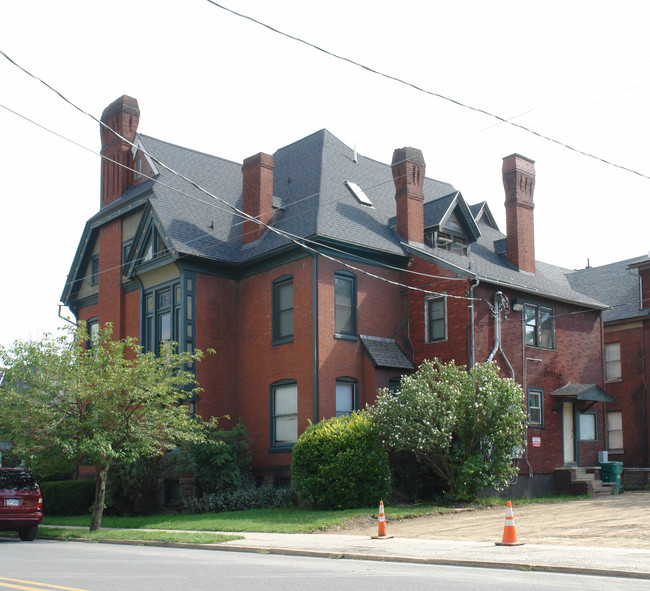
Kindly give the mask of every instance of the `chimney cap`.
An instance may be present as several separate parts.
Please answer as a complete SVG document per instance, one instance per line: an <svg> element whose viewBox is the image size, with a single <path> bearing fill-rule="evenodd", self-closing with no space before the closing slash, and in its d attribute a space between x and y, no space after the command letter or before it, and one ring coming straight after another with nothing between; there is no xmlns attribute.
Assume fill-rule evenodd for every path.
<svg viewBox="0 0 650 591"><path fill-rule="evenodd" d="M101 120L105 121L112 115L118 112L125 112L140 116L140 112L137 99L134 98L127 95L123 95L114 101L104 109Z"/></svg>
<svg viewBox="0 0 650 591"><path fill-rule="evenodd" d="M535 161L527 157L517 153L514 153L503 158L503 163L502 172L509 172L516 169L525 170L534 175L535 170L534 165Z"/></svg>
<svg viewBox="0 0 650 591"><path fill-rule="evenodd" d="M425 166L425 163L422 151L416 148L410 147L402 147L404 148L395 149L392 160L392 164L393 166L401 162L408 161L414 162L421 165L421 166Z"/></svg>

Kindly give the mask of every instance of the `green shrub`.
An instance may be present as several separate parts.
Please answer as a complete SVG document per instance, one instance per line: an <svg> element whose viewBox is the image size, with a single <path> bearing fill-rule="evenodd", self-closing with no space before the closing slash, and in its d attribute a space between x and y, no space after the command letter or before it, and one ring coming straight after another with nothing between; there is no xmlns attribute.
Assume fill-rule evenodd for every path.
<svg viewBox="0 0 650 591"><path fill-rule="evenodd" d="M291 489L275 488L268 486L255 487L250 486L222 493L208 493L199 498L182 498L183 507L190 513L196 513L236 511L258 508L281 508L290 506L294 504L294 494Z"/></svg>
<svg viewBox="0 0 650 591"><path fill-rule="evenodd" d="M43 499L43 507L45 515L76 515L88 513L94 501L95 485L95 480L69 480L65 481L52 481L40 482L40 486Z"/></svg>
<svg viewBox="0 0 650 591"><path fill-rule="evenodd" d="M161 496L159 483L161 462L159 457L148 458L142 457L133 462L114 465L109 471L106 488L106 513L114 515L149 515L159 512L161 508L160 500Z"/></svg>
<svg viewBox="0 0 650 591"><path fill-rule="evenodd" d="M293 447L292 473L295 489L299 496L307 500L315 507L321 509L343 509L375 505L390 493L390 475L387 455L380 443L368 418L361 411L340 417L329 419L309 426Z"/></svg>
<svg viewBox="0 0 650 591"><path fill-rule="evenodd" d="M191 472L195 476L199 497L206 494L219 494L237 490L243 487L247 487L252 480L249 450L251 441L245 426L240 421L230 430L219 429L216 423L206 423L204 427L207 434L207 442L187 445L180 449L177 454L167 454L165 472L177 474Z"/></svg>

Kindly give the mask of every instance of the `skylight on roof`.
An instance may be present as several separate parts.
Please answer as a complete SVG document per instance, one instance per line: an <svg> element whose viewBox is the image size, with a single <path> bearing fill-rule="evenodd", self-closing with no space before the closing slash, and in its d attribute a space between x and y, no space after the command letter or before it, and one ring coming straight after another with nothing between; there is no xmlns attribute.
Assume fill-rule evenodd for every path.
<svg viewBox="0 0 650 591"><path fill-rule="evenodd" d="M355 183L351 181L346 180L345 183L346 185L360 203L367 206L374 207L371 201L360 187Z"/></svg>

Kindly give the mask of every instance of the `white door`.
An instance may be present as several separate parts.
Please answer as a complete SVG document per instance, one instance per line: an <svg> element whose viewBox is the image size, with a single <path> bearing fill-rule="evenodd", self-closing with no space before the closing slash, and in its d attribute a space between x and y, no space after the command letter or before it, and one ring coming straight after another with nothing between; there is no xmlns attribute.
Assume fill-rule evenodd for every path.
<svg viewBox="0 0 650 591"><path fill-rule="evenodd" d="M563 402L563 435L564 463L565 465L574 464L576 460L575 457L575 441L574 418L574 405L570 402Z"/></svg>

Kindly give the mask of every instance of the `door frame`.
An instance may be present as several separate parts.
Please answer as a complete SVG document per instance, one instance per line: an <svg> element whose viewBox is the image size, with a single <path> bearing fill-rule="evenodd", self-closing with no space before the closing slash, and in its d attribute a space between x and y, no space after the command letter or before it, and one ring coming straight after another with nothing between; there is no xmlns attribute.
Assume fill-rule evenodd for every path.
<svg viewBox="0 0 650 591"><path fill-rule="evenodd" d="M576 435L576 427L575 420L576 416L575 407L575 402L564 400L562 403L562 419L563 465L568 466L574 466L578 464L578 453Z"/></svg>

